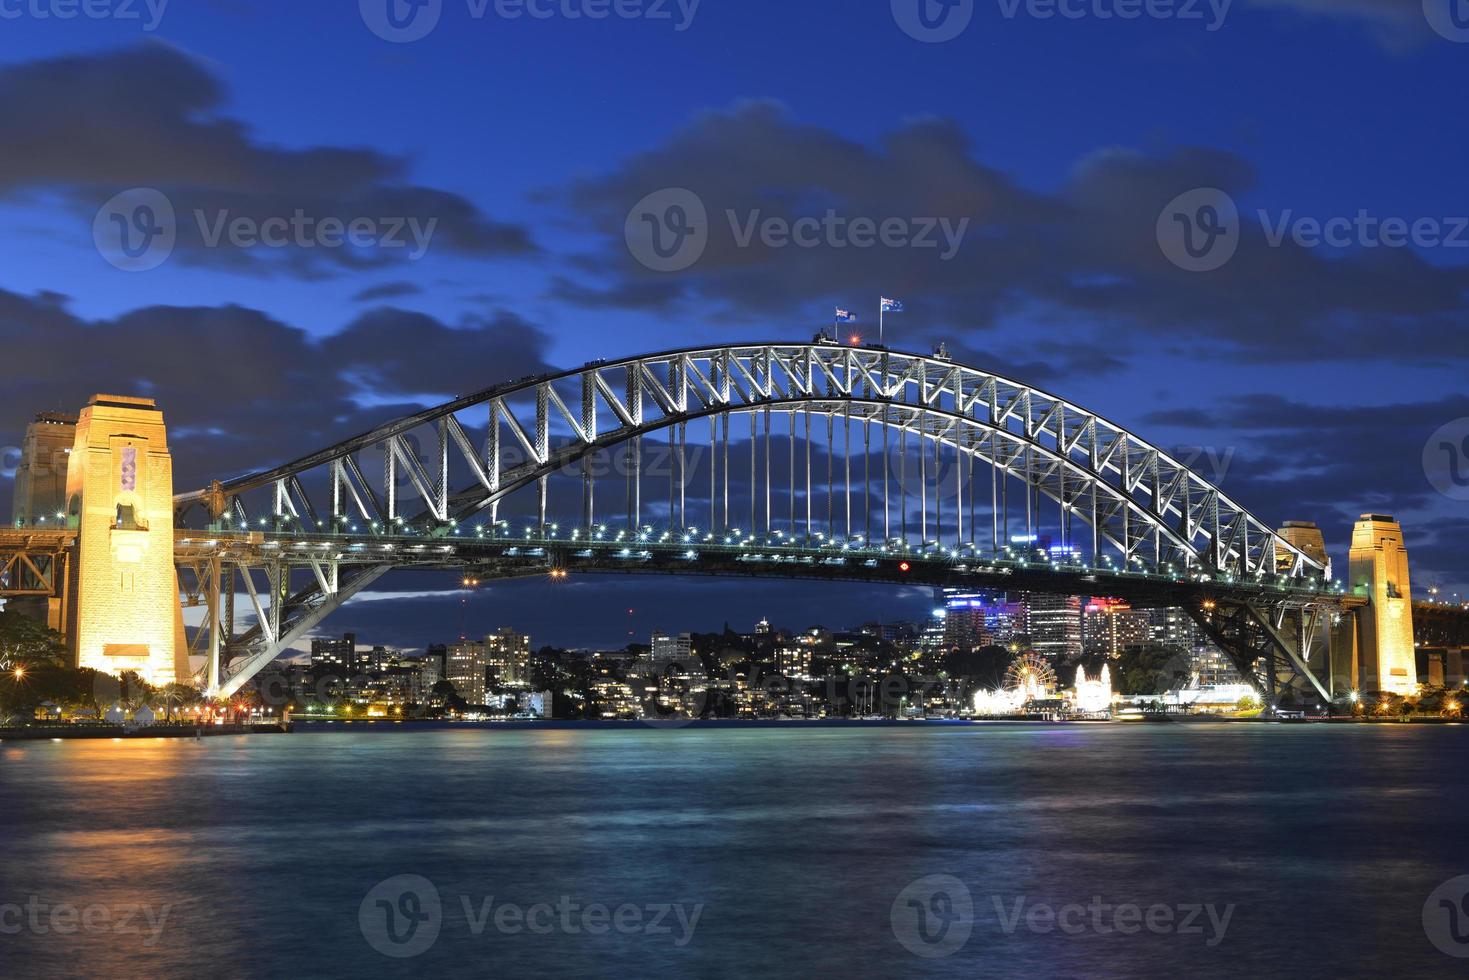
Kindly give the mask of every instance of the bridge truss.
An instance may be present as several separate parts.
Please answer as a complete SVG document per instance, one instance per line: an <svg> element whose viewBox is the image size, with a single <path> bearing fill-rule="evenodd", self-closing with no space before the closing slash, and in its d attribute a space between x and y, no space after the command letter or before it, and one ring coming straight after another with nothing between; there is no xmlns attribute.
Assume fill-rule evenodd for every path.
<svg viewBox="0 0 1469 980"><path fill-rule="evenodd" d="M76 532L33 529L0 529L0 598L59 597L64 590L71 552L76 540Z"/></svg>
<svg viewBox="0 0 1469 980"><path fill-rule="evenodd" d="M1077 568L1118 581L1080 591L1129 597L1141 581L1173 583L1180 606L1215 595L1211 621L1236 594L1262 616L1219 633L1254 668L1261 629L1272 649L1291 640L1283 625L1298 614L1280 605L1339 602L1329 572L1167 452L1062 398L946 358L824 343L776 344L673 350L499 385L399 420L272 470L224 481L176 498L181 528L202 531L185 591L206 607L210 689L230 692L392 567L478 567L482 576L541 573L571 561L602 571L645 570L667 559L676 571L842 577L858 566L869 577L896 581L920 568L926 581L1005 564ZM235 636L224 578L236 576L255 613L255 625Z"/></svg>

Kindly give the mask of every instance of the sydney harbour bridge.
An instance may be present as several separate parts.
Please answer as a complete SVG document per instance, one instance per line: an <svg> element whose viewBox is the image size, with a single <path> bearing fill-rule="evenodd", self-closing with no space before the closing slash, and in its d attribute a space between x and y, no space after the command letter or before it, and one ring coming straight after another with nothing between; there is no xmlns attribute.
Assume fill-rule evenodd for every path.
<svg viewBox="0 0 1469 980"><path fill-rule="evenodd" d="M172 681L202 659L201 685L214 695L229 696L365 589L394 569L446 569L480 580L595 573L776 577L1106 596L1147 607L1184 608L1269 702L1322 703L1361 685L1387 690L1415 681L1405 555L1397 575L1392 540L1359 570L1354 540L1352 583L1336 581L1322 546L1267 524L1171 454L1066 399L951 359L822 340L705 347L586 364L578 369L506 382L400 419L282 465L175 493L162 412L151 400L98 394L76 420L28 438L21 473L42 471L45 440L67 447L64 492L18 479L15 527L0 534L0 596L41 601L84 665ZM1371 519L1390 538L1394 532L1390 517Z"/></svg>

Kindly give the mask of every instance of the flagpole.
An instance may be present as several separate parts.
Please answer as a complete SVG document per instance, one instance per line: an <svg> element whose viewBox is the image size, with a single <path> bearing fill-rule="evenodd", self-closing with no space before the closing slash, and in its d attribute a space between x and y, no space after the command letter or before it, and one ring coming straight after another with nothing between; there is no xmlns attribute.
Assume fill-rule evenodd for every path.
<svg viewBox="0 0 1469 980"><path fill-rule="evenodd" d="M879 342L884 344L884 331L883 327L884 309L884 305L880 298L879 311Z"/></svg>

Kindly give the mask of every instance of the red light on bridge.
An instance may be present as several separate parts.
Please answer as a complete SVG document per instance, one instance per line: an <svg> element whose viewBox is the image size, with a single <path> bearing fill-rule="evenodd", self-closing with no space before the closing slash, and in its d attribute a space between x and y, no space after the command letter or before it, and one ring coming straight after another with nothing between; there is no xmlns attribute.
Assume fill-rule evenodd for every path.
<svg viewBox="0 0 1469 980"><path fill-rule="evenodd" d="M911 570L911 566L909 562L903 560L898 567L900 572L906 573Z"/></svg>

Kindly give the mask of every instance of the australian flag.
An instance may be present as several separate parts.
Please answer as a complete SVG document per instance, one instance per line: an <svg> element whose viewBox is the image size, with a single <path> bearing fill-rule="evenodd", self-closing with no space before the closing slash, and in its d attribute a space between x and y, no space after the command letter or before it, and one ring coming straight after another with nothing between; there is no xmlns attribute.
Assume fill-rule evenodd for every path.
<svg viewBox="0 0 1469 980"><path fill-rule="evenodd" d="M849 311L841 308L836 308L835 313L835 321L841 323L848 323L857 321L857 317Z"/></svg>
<svg viewBox="0 0 1469 980"><path fill-rule="evenodd" d="M881 299L881 312L885 313L892 312L904 312L904 307L902 301L883 297Z"/></svg>

